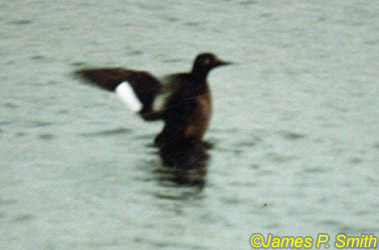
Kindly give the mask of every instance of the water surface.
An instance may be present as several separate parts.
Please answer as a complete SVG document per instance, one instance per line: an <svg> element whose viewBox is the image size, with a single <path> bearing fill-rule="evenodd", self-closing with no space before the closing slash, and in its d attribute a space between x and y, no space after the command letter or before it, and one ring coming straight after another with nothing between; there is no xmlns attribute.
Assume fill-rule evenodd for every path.
<svg viewBox="0 0 379 250"><path fill-rule="evenodd" d="M314 236L320 233L358 235L362 233L378 233L379 98L378 73L379 10L376 1L180 1L79 1L73 2L28 0L3 2L0 9L0 167L0 249L250 249L248 243L251 233ZM81 84L69 75L73 70L87 66L120 66L148 70L158 75L188 70L196 53L211 51L225 59L239 62L234 66L213 71L209 78L213 94L215 110L211 126L205 138L215 146L206 152L195 152L192 165L184 170L164 167L158 150L150 145L163 124L147 124L129 112L113 95Z"/></svg>

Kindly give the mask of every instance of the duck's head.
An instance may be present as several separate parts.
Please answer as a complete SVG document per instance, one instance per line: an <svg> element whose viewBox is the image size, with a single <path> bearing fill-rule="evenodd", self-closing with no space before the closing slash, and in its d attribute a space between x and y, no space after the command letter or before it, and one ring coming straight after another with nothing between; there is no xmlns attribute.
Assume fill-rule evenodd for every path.
<svg viewBox="0 0 379 250"><path fill-rule="evenodd" d="M206 77L209 72L214 68L221 66L224 66L232 64L231 62L224 61L220 59L215 55L212 53L203 53L198 55L195 59L192 71L192 73L199 76Z"/></svg>

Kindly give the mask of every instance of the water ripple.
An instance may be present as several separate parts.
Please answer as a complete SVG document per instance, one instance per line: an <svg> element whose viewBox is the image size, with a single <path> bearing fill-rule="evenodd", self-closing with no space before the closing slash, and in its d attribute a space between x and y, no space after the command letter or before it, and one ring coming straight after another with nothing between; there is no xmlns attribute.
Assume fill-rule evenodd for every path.
<svg viewBox="0 0 379 250"><path fill-rule="evenodd" d="M293 141L305 138L307 136L304 134L288 131L280 131L280 135L285 139Z"/></svg>
<svg viewBox="0 0 379 250"><path fill-rule="evenodd" d="M18 20L12 21L8 24L17 25L25 25L33 23L31 20L24 19L20 19L22 20Z"/></svg>
<svg viewBox="0 0 379 250"><path fill-rule="evenodd" d="M114 136L122 134L129 134L133 131L131 129L123 128L117 128L115 129L109 130L105 130L96 132L88 133L83 133L79 134L79 136L84 137L95 137L110 136Z"/></svg>

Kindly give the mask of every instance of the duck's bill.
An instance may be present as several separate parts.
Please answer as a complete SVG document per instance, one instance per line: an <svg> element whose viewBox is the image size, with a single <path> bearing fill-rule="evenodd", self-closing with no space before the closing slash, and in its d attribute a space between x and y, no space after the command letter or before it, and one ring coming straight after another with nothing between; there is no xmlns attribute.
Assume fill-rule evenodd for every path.
<svg viewBox="0 0 379 250"><path fill-rule="evenodd" d="M233 62L227 61L218 60L217 62L217 66L225 66L233 64Z"/></svg>

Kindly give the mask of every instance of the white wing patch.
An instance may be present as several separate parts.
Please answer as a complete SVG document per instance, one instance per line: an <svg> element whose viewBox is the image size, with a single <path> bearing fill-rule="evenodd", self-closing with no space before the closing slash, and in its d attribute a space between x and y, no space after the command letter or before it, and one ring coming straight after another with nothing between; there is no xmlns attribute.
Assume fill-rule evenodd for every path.
<svg viewBox="0 0 379 250"><path fill-rule="evenodd" d="M137 112L141 110L142 106L142 104L139 100L134 91L130 85L127 81L124 81L116 87L115 91L118 96L133 112Z"/></svg>
<svg viewBox="0 0 379 250"><path fill-rule="evenodd" d="M160 94L156 96L154 101L153 104L153 111L158 112L162 112L165 107L167 99L167 97L171 94L169 93L163 93L165 94Z"/></svg>

